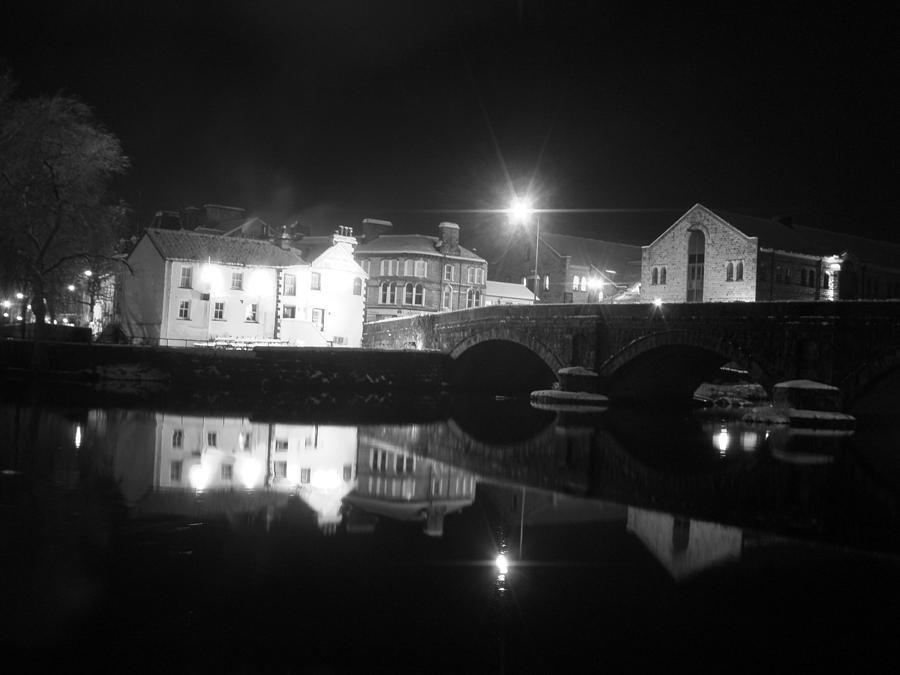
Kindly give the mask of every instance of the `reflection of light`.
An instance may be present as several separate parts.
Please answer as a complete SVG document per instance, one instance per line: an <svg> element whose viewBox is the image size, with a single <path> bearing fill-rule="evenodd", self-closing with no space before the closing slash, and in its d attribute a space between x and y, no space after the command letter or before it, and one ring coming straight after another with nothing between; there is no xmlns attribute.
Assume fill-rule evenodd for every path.
<svg viewBox="0 0 900 675"><path fill-rule="evenodd" d="M210 286L211 290L216 291L220 289L222 285L220 269L208 264L201 269L201 280Z"/></svg>
<svg viewBox="0 0 900 675"><path fill-rule="evenodd" d="M191 486L196 490L200 491L205 489L209 482L210 476L210 470L202 464L196 464L191 467L189 473L189 481Z"/></svg>
<svg viewBox="0 0 900 675"><path fill-rule="evenodd" d="M93 273L90 269L84 271L84 275L88 277L90 277L94 274Z"/></svg>
<svg viewBox="0 0 900 675"><path fill-rule="evenodd" d="M68 319L65 317L64 316L61 320L62 323L64 324L68 324Z"/></svg>
<svg viewBox="0 0 900 675"><path fill-rule="evenodd" d="M261 474L261 468L260 462L252 458L245 457L240 459L237 466L240 480L247 489L251 489L255 487Z"/></svg>
<svg viewBox="0 0 900 675"><path fill-rule="evenodd" d="M3 315L4 318L8 318L9 316L9 312L4 312Z"/></svg>
<svg viewBox="0 0 900 675"><path fill-rule="evenodd" d="M261 296L270 295L271 289L269 282L269 278L265 271L261 270L255 270L251 275L248 286L248 293L253 296Z"/></svg>
<svg viewBox="0 0 900 675"><path fill-rule="evenodd" d="M313 488L325 490L334 489L341 485L342 480L336 469L324 469L320 470L312 470L310 478L310 484Z"/></svg>
<svg viewBox="0 0 900 675"><path fill-rule="evenodd" d="M67 289L71 292L75 290L75 286L73 284L69 284L67 287Z"/></svg>
<svg viewBox="0 0 900 675"><path fill-rule="evenodd" d="M602 280L596 277L591 277L588 284L592 290L596 290L602 288L603 284Z"/></svg>
<svg viewBox="0 0 900 675"><path fill-rule="evenodd" d="M24 296L21 292L17 292L16 294L16 298L21 300L22 298L23 300Z"/></svg>
<svg viewBox="0 0 900 675"><path fill-rule="evenodd" d="M719 449L720 453L724 455L728 447L730 440L729 432L723 427L713 438L714 445Z"/></svg>
<svg viewBox="0 0 900 675"><path fill-rule="evenodd" d="M508 572L508 561L506 555L501 553L496 557L495 564L498 570L498 575L505 577Z"/></svg>
<svg viewBox="0 0 900 675"><path fill-rule="evenodd" d="M512 202L508 210L510 220L514 223L520 224L525 222L533 212L531 201L526 198L515 197Z"/></svg>
<svg viewBox="0 0 900 675"><path fill-rule="evenodd" d="M80 448L82 441L82 430L80 424L76 426L74 441L74 445L76 449Z"/></svg>
<svg viewBox="0 0 900 675"><path fill-rule="evenodd" d="M758 435L756 431L743 431L741 438L741 442L742 448L746 451L754 451L757 449Z"/></svg>
<svg viewBox="0 0 900 675"><path fill-rule="evenodd" d="M24 318L20 315L17 315L16 318L17 321L22 321L23 319Z"/></svg>
<svg viewBox="0 0 900 675"><path fill-rule="evenodd" d="M655 298L653 301L653 305L656 307L661 307L663 303L662 299L660 298Z"/></svg>

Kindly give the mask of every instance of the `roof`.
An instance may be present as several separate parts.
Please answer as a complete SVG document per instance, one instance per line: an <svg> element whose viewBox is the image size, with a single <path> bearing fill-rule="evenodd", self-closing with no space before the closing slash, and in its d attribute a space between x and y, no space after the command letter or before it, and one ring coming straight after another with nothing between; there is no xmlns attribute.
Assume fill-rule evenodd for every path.
<svg viewBox="0 0 900 675"><path fill-rule="evenodd" d="M314 261L334 245L334 237L330 235L328 236L305 236L298 240L292 242L292 247L300 252L304 260L310 262Z"/></svg>
<svg viewBox="0 0 900 675"><path fill-rule="evenodd" d="M533 292L522 284L489 280L487 279L485 295L490 296L521 299L532 302L536 299Z"/></svg>
<svg viewBox="0 0 900 675"><path fill-rule="evenodd" d="M592 266L604 273L611 271L617 272L614 281L624 281L640 278L640 270L642 255L640 246L558 234L546 233L541 235L541 241L561 256L569 256L571 265L586 267Z"/></svg>
<svg viewBox="0 0 900 675"><path fill-rule="evenodd" d="M356 249L356 253L361 255L388 253L399 253L441 255L439 247L441 241L439 237L417 234L408 234L404 235L382 235L373 240L359 245ZM484 262L484 259L464 247L460 246L459 254L455 256Z"/></svg>
<svg viewBox="0 0 900 675"><path fill-rule="evenodd" d="M145 234L164 259L210 261L218 263L251 266L285 267L306 264L296 251L286 251L268 241L198 233L191 231L148 228Z"/></svg>

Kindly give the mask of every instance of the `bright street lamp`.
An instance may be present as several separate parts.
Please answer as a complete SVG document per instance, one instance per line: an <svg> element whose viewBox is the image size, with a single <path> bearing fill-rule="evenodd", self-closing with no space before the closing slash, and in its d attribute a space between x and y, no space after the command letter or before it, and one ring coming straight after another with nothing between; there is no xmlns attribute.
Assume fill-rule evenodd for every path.
<svg viewBox="0 0 900 675"><path fill-rule="evenodd" d="M510 206L507 211L513 224L524 225L530 219L531 214L536 214L536 225L535 256L533 280L533 290L536 302L538 301L540 280L538 268L538 262L540 234L540 211L533 208L531 200L526 198L514 197Z"/></svg>

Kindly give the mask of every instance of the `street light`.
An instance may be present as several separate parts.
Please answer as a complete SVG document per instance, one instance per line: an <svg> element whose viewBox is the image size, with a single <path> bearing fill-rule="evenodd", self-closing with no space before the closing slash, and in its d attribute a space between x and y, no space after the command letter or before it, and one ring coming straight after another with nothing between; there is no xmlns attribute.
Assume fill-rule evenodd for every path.
<svg viewBox="0 0 900 675"><path fill-rule="evenodd" d="M533 208L530 200L526 198L514 197L508 211L510 218L513 223L521 225L526 223L532 214L536 214L536 228L535 251L534 272L533 277L534 283L533 290L536 302L538 301L540 276L539 275L538 264L540 233L540 211Z"/></svg>

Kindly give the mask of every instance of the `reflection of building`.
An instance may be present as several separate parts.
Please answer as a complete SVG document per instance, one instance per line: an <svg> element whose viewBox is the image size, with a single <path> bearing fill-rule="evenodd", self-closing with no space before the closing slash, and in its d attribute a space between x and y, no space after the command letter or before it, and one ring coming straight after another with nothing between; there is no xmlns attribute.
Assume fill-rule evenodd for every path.
<svg viewBox="0 0 900 675"><path fill-rule="evenodd" d="M634 507L628 507L627 529L635 534L676 580L681 579L712 566L740 558L743 547L743 531L737 528L675 516L670 514L651 511Z"/></svg>
<svg viewBox="0 0 900 675"><path fill-rule="evenodd" d="M363 243L357 247L355 256L368 275L366 322L398 316L483 306L487 265L484 259L459 244L459 225L447 222L439 224L440 238L418 234L404 235L389 234L393 224L387 221L368 219L363 221L364 231Z"/></svg>
<svg viewBox="0 0 900 675"><path fill-rule="evenodd" d="M643 247L642 274L642 298L646 303L657 298L665 302L740 301L793 300L802 301L900 297L900 246L773 220L737 214L715 213L698 203L648 246Z"/></svg>
<svg viewBox="0 0 900 675"><path fill-rule="evenodd" d="M345 502L371 514L401 521L421 521L426 534L440 537L443 533L443 522L445 515L461 510L474 501L476 480L474 475L438 461L416 455L375 435L361 432L357 464L359 472L356 490L347 496Z"/></svg>

